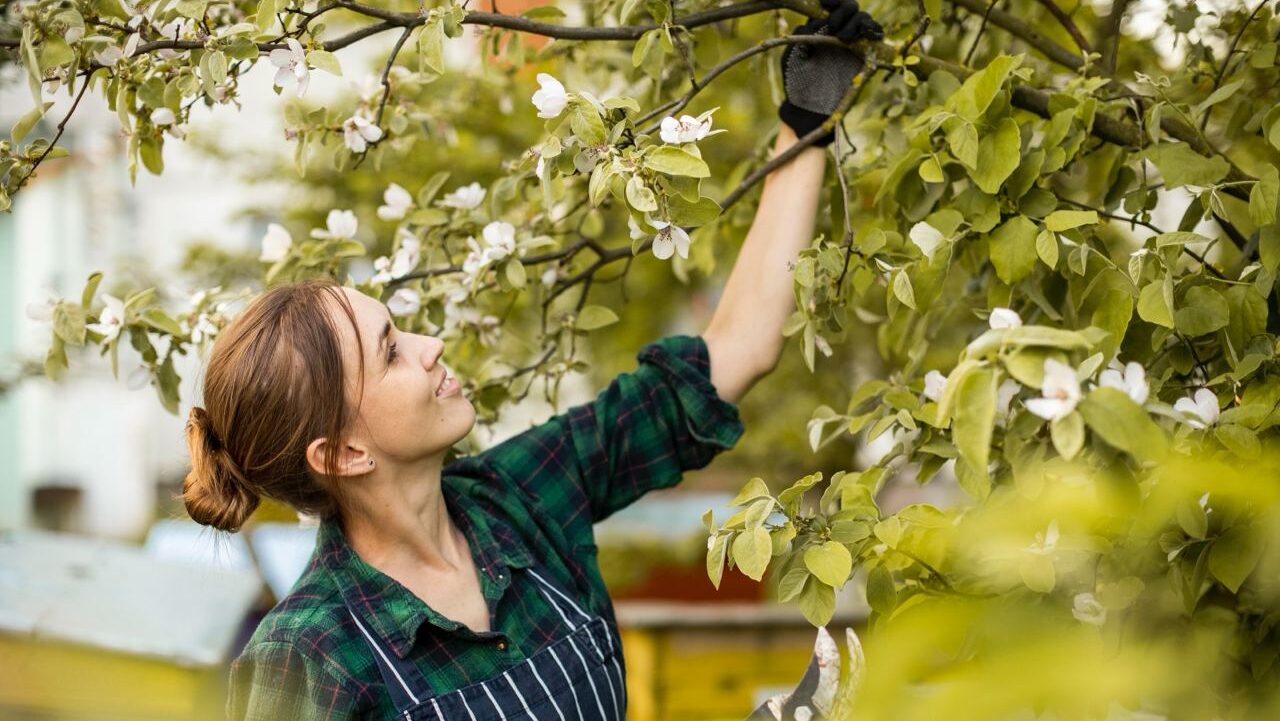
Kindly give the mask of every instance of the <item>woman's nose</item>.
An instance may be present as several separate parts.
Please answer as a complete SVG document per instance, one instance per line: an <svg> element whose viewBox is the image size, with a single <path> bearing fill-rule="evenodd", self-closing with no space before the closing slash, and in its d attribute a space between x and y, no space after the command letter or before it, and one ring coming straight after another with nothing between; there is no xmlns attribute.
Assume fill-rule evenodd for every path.
<svg viewBox="0 0 1280 721"><path fill-rule="evenodd" d="M438 338L429 336L425 336L426 342L423 354L423 361L427 369L434 368L443 354L444 346L444 342Z"/></svg>

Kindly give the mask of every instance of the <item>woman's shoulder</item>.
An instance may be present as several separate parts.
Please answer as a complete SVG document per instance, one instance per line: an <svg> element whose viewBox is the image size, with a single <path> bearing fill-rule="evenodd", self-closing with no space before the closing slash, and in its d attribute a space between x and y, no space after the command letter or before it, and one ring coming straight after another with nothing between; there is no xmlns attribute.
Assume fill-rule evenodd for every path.
<svg viewBox="0 0 1280 721"><path fill-rule="evenodd" d="M248 643L288 643L314 645L323 637L331 636L336 627L345 626L346 608L338 588L324 576L328 575L325 569L312 567L304 573L285 596L277 601L259 623Z"/></svg>

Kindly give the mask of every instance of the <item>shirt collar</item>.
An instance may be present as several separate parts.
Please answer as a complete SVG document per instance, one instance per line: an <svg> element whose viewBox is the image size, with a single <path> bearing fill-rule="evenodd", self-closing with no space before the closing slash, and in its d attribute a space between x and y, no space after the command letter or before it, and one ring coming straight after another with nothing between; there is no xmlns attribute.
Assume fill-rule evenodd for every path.
<svg viewBox="0 0 1280 721"><path fill-rule="evenodd" d="M401 658L405 657L413 645L420 627L425 621L449 633L465 627L435 611L399 582L364 561L351 547L337 519L322 519L318 532L316 551L322 565L334 575L343 598ZM476 485L469 479L456 479L446 475L442 480L442 490L448 511L473 546L480 568L525 568L533 564L532 555L517 533L499 517L483 507L469 493ZM486 601L491 608L510 582L510 573L501 574L504 581L496 584L481 570L480 576Z"/></svg>

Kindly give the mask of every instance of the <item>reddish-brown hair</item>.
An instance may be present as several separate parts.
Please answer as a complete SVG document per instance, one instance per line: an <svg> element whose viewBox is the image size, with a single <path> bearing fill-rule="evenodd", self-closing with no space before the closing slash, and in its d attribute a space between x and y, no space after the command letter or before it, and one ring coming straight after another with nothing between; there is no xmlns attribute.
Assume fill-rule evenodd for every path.
<svg viewBox="0 0 1280 721"><path fill-rule="evenodd" d="M341 503L336 481L337 453L354 414L345 392L340 335L325 304L335 302L356 329L355 313L340 286L330 279L316 279L274 287L257 298L217 336L209 358L203 386L203 407L192 407L185 431L192 467L183 484L183 500L188 513L197 522L226 531L238 531L266 495L305 513L323 518L337 515ZM306 460L307 444L321 436L328 439L322 474L314 472ZM363 390L363 345L356 331L361 384Z"/></svg>

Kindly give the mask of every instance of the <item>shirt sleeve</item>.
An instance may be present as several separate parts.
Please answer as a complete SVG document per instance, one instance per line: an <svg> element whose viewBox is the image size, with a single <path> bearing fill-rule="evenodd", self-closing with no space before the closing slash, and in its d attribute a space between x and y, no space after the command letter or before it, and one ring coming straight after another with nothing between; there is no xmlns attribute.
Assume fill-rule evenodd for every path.
<svg viewBox="0 0 1280 721"><path fill-rule="evenodd" d="M356 708L340 682L327 675L292 644L280 640L252 643L232 664L226 712L229 721L335 721L356 718Z"/></svg>
<svg viewBox="0 0 1280 721"><path fill-rule="evenodd" d="M513 437L481 454L484 460L535 500L539 507L565 523L587 511L593 524L635 501L652 489L674 486L685 471L704 467L721 451L732 447L744 431L736 405L721 398L710 381L710 361L705 342L700 336L670 336L647 345L637 354L638 367L632 372L619 374L593 401L573 407L547 421Z"/></svg>

